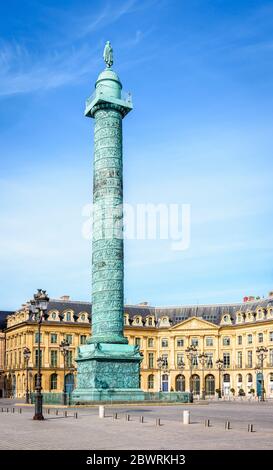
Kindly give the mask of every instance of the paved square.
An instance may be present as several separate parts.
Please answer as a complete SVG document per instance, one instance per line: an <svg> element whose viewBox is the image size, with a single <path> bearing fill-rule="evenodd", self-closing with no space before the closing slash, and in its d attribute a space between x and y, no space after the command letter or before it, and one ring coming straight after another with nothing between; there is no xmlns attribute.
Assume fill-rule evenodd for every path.
<svg viewBox="0 0 273 470"><path fill-rule="evenodd" d="M215 402L203 405L147 406L106 406L106 416L103 420L98 417L98 407L92 408L77 408L78 420L73 417L75 409L67 408L68 418L64 417L64 410L60 408L57 417L55 408L51 408L49 415L44 413L46 420L42 422L32 421L33 407L23 408L20 415L16 407L15 413L1 412L1 407L12 406L12 402L5 400L0 400L0 449L81 449L92 450L109 449L113 450L126 449L178 449L182 450L195 449L273 449L273 403ZM186 409L190 411L192 425L182 425L182 412ZM231 421L231 430L225 430L225 420ZM248 424L254 424L254 433L247 432ZM212 425L208 429L204 424L205 419L210 419ZM160 418L162 426L155 426L156 418ZM115 421L112 415L117 412L119 418ZM125 421L126 414L130 414L130 421ZM144 416L144 423L140 423L140 416Z"/></svg>

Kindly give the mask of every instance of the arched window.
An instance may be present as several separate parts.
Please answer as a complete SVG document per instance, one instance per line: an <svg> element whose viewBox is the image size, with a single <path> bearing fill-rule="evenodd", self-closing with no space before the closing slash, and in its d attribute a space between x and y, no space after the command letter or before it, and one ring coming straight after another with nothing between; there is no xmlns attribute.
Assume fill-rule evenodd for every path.
<svg viewBox="0 0 273 470"><path fill-rule="evenodd" d="M229 383L230 381L230 374L224 374L223 377L223 382L225 382Z"/></svg>
<svg viewBox="0 0 273 470"><path fill-rule="evenodd" d="M154 318L150 317L148 319L148 324L149 326L153 326L153 319Z"/></svg>
<svg viewBox="0 0 273 470"><path fill-rule="evenodd" d="M238 374L237 378L237 382L240 383L242 383L243 379L242 378L242 374Z"/></svg>
<svg viewBox="0 0 273 470"><path fill-rule="evenodd" d="M179 374L178 376L177 374L175 381L175 385L176 391L180 392L184 392L185 390L185 376L181 374Z"/></svg>
<svg viewBox="0 0 273 470"><path fill-rule="evenodd" d="M206 376L205 381L205 391L206 395L207 395L211 396L215 394L215 377L211 374L210 374Z"/></svg>
<svg viewBox="0 0 273 470"><path fill-rule="evenodd" d="M269 378L270 382L273 382L273 373L270 373Z"/></svg>
<svg viewBox="0 0 273 470"><path fill-rule="evenodd" d="M151 373L148 377L148 387L149 391L150 389L154 389L154 375L152 374Z"/></svg>
<svg viewBox="0 0 273 470"><path fill-rule="evenodd" d="M252 383L253 381L253 379L252 374L248 373L250 374L247 374L247 381L248 383Z"/></svg>
<svg viewBox="0 0 273 470"><path fill-rule="evenodd" d="M56 390L57 388L57 374L53 373L55 374L51 374L50 379L50 390Z"/></svg>
<svg viewBox="0 0 273 470"><path fill-rule="evenodd" d="M194 374L191 379L192 381L192 386L193 394L199 395L200 393L200 377L196 374Z"/></svg>

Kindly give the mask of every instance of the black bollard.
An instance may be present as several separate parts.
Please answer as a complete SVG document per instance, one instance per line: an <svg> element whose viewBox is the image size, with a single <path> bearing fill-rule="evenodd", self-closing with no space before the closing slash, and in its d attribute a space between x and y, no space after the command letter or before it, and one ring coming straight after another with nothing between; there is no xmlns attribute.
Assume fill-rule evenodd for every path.
<svg viewBox="0 0 273 470"><path fill-rule="evenodd" d="M210 420L208 419L206 420L205 421L205 427L210 427Z"/></svg>
<svg viewBox="0 0 273 470"><path fill-rule="evenodd" d="M113 415L113 420L117 420L118 419L118 415L119 414L115 413Z"/></svg>
<svg viewBox="0 0 273 470"><path fill-rule="evenodd" d="M229 420L228 422L227 420L225 423L225 428L226 430L230 430L231 429L230 424Z"/></svg>
<svg viewBox="0 0 273 470"><path fill-rule="evenodd" d="M161 426L161 422L160 418L156 418L156 426Z"/></svg>
<svg viewBox="0 0 273 470"><path fill-rule="evenodd" d="M74 412L74 418L77 419L78 417L78 413L76 412Z"/></svg>
<svg viewBox="0 0 273 470"><path fill-rule="evenodd" d="M140 416L140 423L144 423L144 416Z"/></svg>
<svg viewBox="0 0 273 470"><path fill-rule="evenodd" d="M248 424L248 432L254 432L254 428L253 424Z"/></svg>

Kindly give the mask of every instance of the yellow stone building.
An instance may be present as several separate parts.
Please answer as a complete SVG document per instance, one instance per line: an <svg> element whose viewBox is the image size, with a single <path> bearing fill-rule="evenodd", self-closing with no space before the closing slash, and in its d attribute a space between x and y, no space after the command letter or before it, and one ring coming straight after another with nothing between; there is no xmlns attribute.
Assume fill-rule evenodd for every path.
<svg viewBox="0 0 273 470"><path fill-rule="evenodd" d="M264 378L265 397L273 397L273 297L235 304L154 308L145 303L131 306L126 305L124 315L125 335L131 344L139 345L143 357L141 375L141 386L144 391L190 391L190 376L194 395L199 397L204 389L207 396L213 397L219 388L225 396L243 394L247 396L261 393L262 373ZM41 335L42 384L43 392L62 392L64 384L64 360L59 346L62 340L67 339L70 345L65 372L66 378L66 390L71 392L76 382L76 369L75 356L77 347L85 342L90 332L91 303L72 301L66 296L56 300L49 300L49 319L42 324ZM23 353L25 347L30 348L29 375L30 390L34 391L37 371L38 352L37 347L37 324L29 319L28 304L7 317L7 326L5 330L5 362L4 366L5 388L5 395L23 397L26 390L26 366ZM262 346L267 350L262 370L255 350ZM196 351L190 361L187 349L194 345ZM216 364L219 359L223 361L223 370L219 371ZM162 365L158 367L159 357Z"/></svg>

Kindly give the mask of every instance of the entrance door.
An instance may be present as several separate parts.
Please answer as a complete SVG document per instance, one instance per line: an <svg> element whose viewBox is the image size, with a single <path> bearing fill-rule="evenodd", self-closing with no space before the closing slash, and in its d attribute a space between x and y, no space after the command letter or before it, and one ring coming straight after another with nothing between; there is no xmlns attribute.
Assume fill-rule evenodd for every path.
<svg viewBox="0 0 273 470"><path fill-rule="evenodd" d="M65 378L65 389L66 393L71 394L74 388L74 375L70 373L71 374L67 374Z"/></svg>
<svg viewBox="0 0 273 470"><path fill-rule="evenodd" d="M168 376L167 374L163 374L162 379L162 391L164 392L168 392Z"/></svg>
<svg viewBox="0 0 273 470"><path fill-rule="evenodd" d="M256 380L256 384L257 396L260 397L262 396L262 373L260 372L261 373L257 373Z"/></svg>

